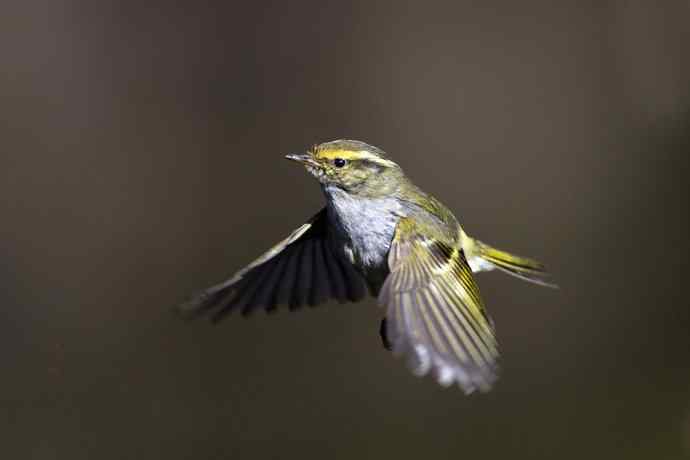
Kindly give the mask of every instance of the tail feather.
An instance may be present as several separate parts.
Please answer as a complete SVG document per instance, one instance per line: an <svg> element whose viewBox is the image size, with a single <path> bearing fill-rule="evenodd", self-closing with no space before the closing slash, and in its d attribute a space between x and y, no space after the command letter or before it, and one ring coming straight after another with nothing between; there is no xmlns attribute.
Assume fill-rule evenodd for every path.
<svg viewBox="0 0 690 460"><path fill-rule="evenodd" d="M479 241L475 240L475 244L478 256L498 269L516 277L533 283L552 288L558 288L558 285L548 281L549 274L542 263L532 259L511 254L507 252L497 249Z"/></svg>

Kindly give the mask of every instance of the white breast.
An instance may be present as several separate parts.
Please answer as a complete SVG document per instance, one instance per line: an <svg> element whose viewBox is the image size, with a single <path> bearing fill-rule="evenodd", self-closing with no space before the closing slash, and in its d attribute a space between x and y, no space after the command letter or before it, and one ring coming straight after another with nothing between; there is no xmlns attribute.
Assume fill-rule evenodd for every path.
<svg viewBox="0 0 690 460"><path fill-rule="evenodd" d="M344 244L344 253L353 264L365 272L387 266L387 255L402 209L397 200L390 198L369 198L353 197L340 188L323 188L328 198L328 210L329 218L338 232L340 239Z"/></svg>

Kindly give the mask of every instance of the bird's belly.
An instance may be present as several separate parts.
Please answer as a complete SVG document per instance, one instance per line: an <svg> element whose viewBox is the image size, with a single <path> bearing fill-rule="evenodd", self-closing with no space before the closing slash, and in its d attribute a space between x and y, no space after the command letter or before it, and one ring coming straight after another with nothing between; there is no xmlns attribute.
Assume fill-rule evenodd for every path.
<svg viewBox="0 0 690 460"><path fill-rule="evenodd" d="M361 228L349 233L343 248L346 256L353 265L366 271L380 268L382 266L387 266L387 258L393 233L387 228Z"/></svg>
<svg viewBox="0 0 690 460"><path fill-rule="evenodd" d="M355 200L343 196L329 203L329 216L335 230L335 243L345 259L351 262L356 269L366 278L373 290L377 291L388 272L388 265L387 258L397 223L400 217L398 212L399 206L395 200L389 199L368 200L359 198Z"/></svg>
<svg viewBox="0 0 690 460"><path fill-rule="evenodd" d="M395 227L394 225L378 226L363 226L349 232L347 236L340 239L340 247L343 257L350 262L365 279L372 295L377 296L389 272L388 260L388 254Z"/></svg>

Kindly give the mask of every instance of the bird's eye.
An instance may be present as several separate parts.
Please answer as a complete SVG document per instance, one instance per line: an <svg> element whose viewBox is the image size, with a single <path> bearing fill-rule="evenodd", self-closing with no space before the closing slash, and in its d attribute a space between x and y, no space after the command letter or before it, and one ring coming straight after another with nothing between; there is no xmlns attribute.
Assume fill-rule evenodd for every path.
<svg viewBox="0 0 690 460"><path fill-rule="evenodd" d="M335 167L340 168L344 167L346 165L347 161L341 158L335 158L333 162Z"/></svg>

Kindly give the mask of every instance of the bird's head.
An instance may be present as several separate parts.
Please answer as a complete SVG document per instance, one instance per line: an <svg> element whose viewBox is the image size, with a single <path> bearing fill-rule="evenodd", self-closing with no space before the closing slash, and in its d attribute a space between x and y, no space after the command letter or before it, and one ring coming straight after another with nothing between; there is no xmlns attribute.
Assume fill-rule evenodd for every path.
<svg viewBox="0 0 690 460"><path fill-rule="evenodd" d="M336 140L317 145L304 154L287 155L286 158L300 163L325 186L337 187L351 194L373 197L388 194L395 190L402 175L400 168L396 163L387 158L381 149L356 140Z"/></svg>

